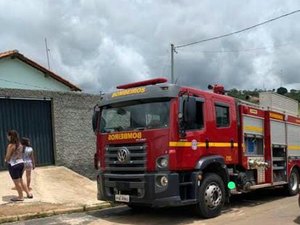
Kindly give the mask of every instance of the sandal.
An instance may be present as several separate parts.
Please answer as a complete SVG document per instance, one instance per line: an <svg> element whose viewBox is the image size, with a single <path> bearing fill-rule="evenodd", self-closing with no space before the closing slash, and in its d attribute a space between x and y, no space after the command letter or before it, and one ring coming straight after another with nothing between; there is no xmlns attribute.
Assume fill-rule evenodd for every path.
<svg viewBox="0 0 300 225"><path fill-rule="evenodd" d="M32 199L33 197L33 195L31 194L29 195L27 195L28 200L29 199Z"/></svg>
<svg viewBox="0 0 300 225"><path fill-rule="evenodd" d="M11 201L16 202L20 201L24 201L24 199L17 198L14 198L10 199Z"/></svg>

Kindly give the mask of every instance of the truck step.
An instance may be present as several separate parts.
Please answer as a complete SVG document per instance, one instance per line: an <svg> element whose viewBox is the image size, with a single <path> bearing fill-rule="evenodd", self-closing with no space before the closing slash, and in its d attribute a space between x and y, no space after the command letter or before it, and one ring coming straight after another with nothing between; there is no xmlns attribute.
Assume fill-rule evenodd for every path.
<svg viewBox="0 0 300 225"><path fill-rule="evenodd" d="M184 186L191 185L194 183L192 182L183 182L178 184L181 186Z"/></svg>
<svg viewBox="0 0 300 225"><path fill-rule="evenodd" d="M274 165L273 170L284 170L287 169L283 166L277 166L275 167Z"/></svg>
<svg viewBox="0 0 300 225"><path fill-rule="evenodd" d="M181 205L187 205L196 204L197 202L197 200L195 199L188 199L190 200L185 200L181 201Z"/></svg>
<svg viewBox="0 0 300 225"><path fill-rule="evenodd" d="M286 160L285 157L273 157L273 162L278 161L285 161Z"/></svg>
<svg viewBox="0 0 300 225"><path fill-rule="evenodd" d="M277 185L275 186L280 185L284 185L288 183L285 181L279 181L277 182L273 182L273 185Z"/></svg>
<svg viewBox="0 0 300 225"><path fill-rule="evenodd" d="M264 184L254 185L250 187L250 190L254 190L267 187L271 187L273 185L271 183L268 183Z"/></svg>
<svg viewBox="0 0 300 225"><path fill-rule="evenodd" d="M233 195L237 195L242 194L242 192L235 190L230 190L230 193Z"/></svg>

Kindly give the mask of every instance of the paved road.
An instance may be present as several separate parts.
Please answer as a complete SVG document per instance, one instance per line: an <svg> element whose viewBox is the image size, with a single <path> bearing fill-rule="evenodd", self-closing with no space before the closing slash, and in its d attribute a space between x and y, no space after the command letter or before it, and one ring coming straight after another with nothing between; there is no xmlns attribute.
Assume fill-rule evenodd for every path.
<svg viewBox="0 0 300 225"><path fill-rule="evenodd" d="M297 202L297 196L291 197L287 197L279 190L265 190L244 195L236 196L231 199L231 203L225 206L222 215L216 218L205 220L199 218L193 214L191 208L187 207L181 208L174 208L155 210L149 210L141 212L134 212L125 206L119 206L119 207L86 213L80 213L68 215L64 215L41 219L37 219L23 222L14 223L12 224L19 225L59 224L61 225L94 225L98 224L105 225L110 225L114 224L123 225L131 224L146 225L168 224L177 225L185 224L202 225L208 225L212 224L217 225L222 225L226 224L235 225L281 225L300 224L300 209Z"/></svg>

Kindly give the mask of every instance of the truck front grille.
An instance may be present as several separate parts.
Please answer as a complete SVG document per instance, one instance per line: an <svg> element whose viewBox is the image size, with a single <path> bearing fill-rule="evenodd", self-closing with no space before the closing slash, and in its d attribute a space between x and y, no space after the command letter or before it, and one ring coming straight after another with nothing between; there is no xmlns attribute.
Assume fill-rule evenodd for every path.
<svg viewBox="0 0 300 225"><path fill-rule="evenodd" d="M104 174L105 180L105 187L109 195L113 195L117 193L128 194L131 196L135 196L140 197L144 196L145 177L146 169L146 162L147 158L146 151L146 144L142 143L143 144L139 144L117 145L110 145L106 147L105 158L105 163L106 169ZM120 159L120 154L124 157L123 153L126 155L124 160Z"/></svg>
<svg viewBox="0 0 300 225"><path fill-rule="evenodd" d="M145 173L146 171L146 144L142 144L138 143L139 144L117 145L110 145L106 147L105 157L106 173L119 174L138 174ZM124 161L120 160L120 155L118 158L118 154L123 154L124 157L124 153L126 158ZM122 152L120 153L120 151L124 151Z"/></svg>

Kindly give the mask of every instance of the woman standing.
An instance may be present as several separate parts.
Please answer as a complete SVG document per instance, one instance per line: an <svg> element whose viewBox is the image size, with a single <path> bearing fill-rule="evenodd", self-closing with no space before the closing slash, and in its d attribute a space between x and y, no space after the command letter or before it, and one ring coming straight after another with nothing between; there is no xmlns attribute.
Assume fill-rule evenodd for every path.
<svg viewBox="0 0 300 225"><path fill-rule="evenodd" d="M21 139L21 143L23 146L23 154L24 164L24 168L26 172L27 189L29 190L29 191L33 189L30 187L31 181L31 171L35 169L35 161L34 157L33 148L32 148L30 143L30 139L22 137L24 138Z"/></svg>
<svg viewBox="0 0 300 225"><path fill-rule="evenodd" d="M7 136L9 144L8 144L6 153L5 160L8 164L9 173L14 183L18 193L18 197L10 200L15 201L24 201L23 193L23 189L26 193L28 198L33 198L32 194L28 191L27 187L24 184L22 178L23 173L24 169L23 150L23 148L21 144L20 145L19 137L18 133L14 130L10 130L9 132L8 130Z"/></svg>

